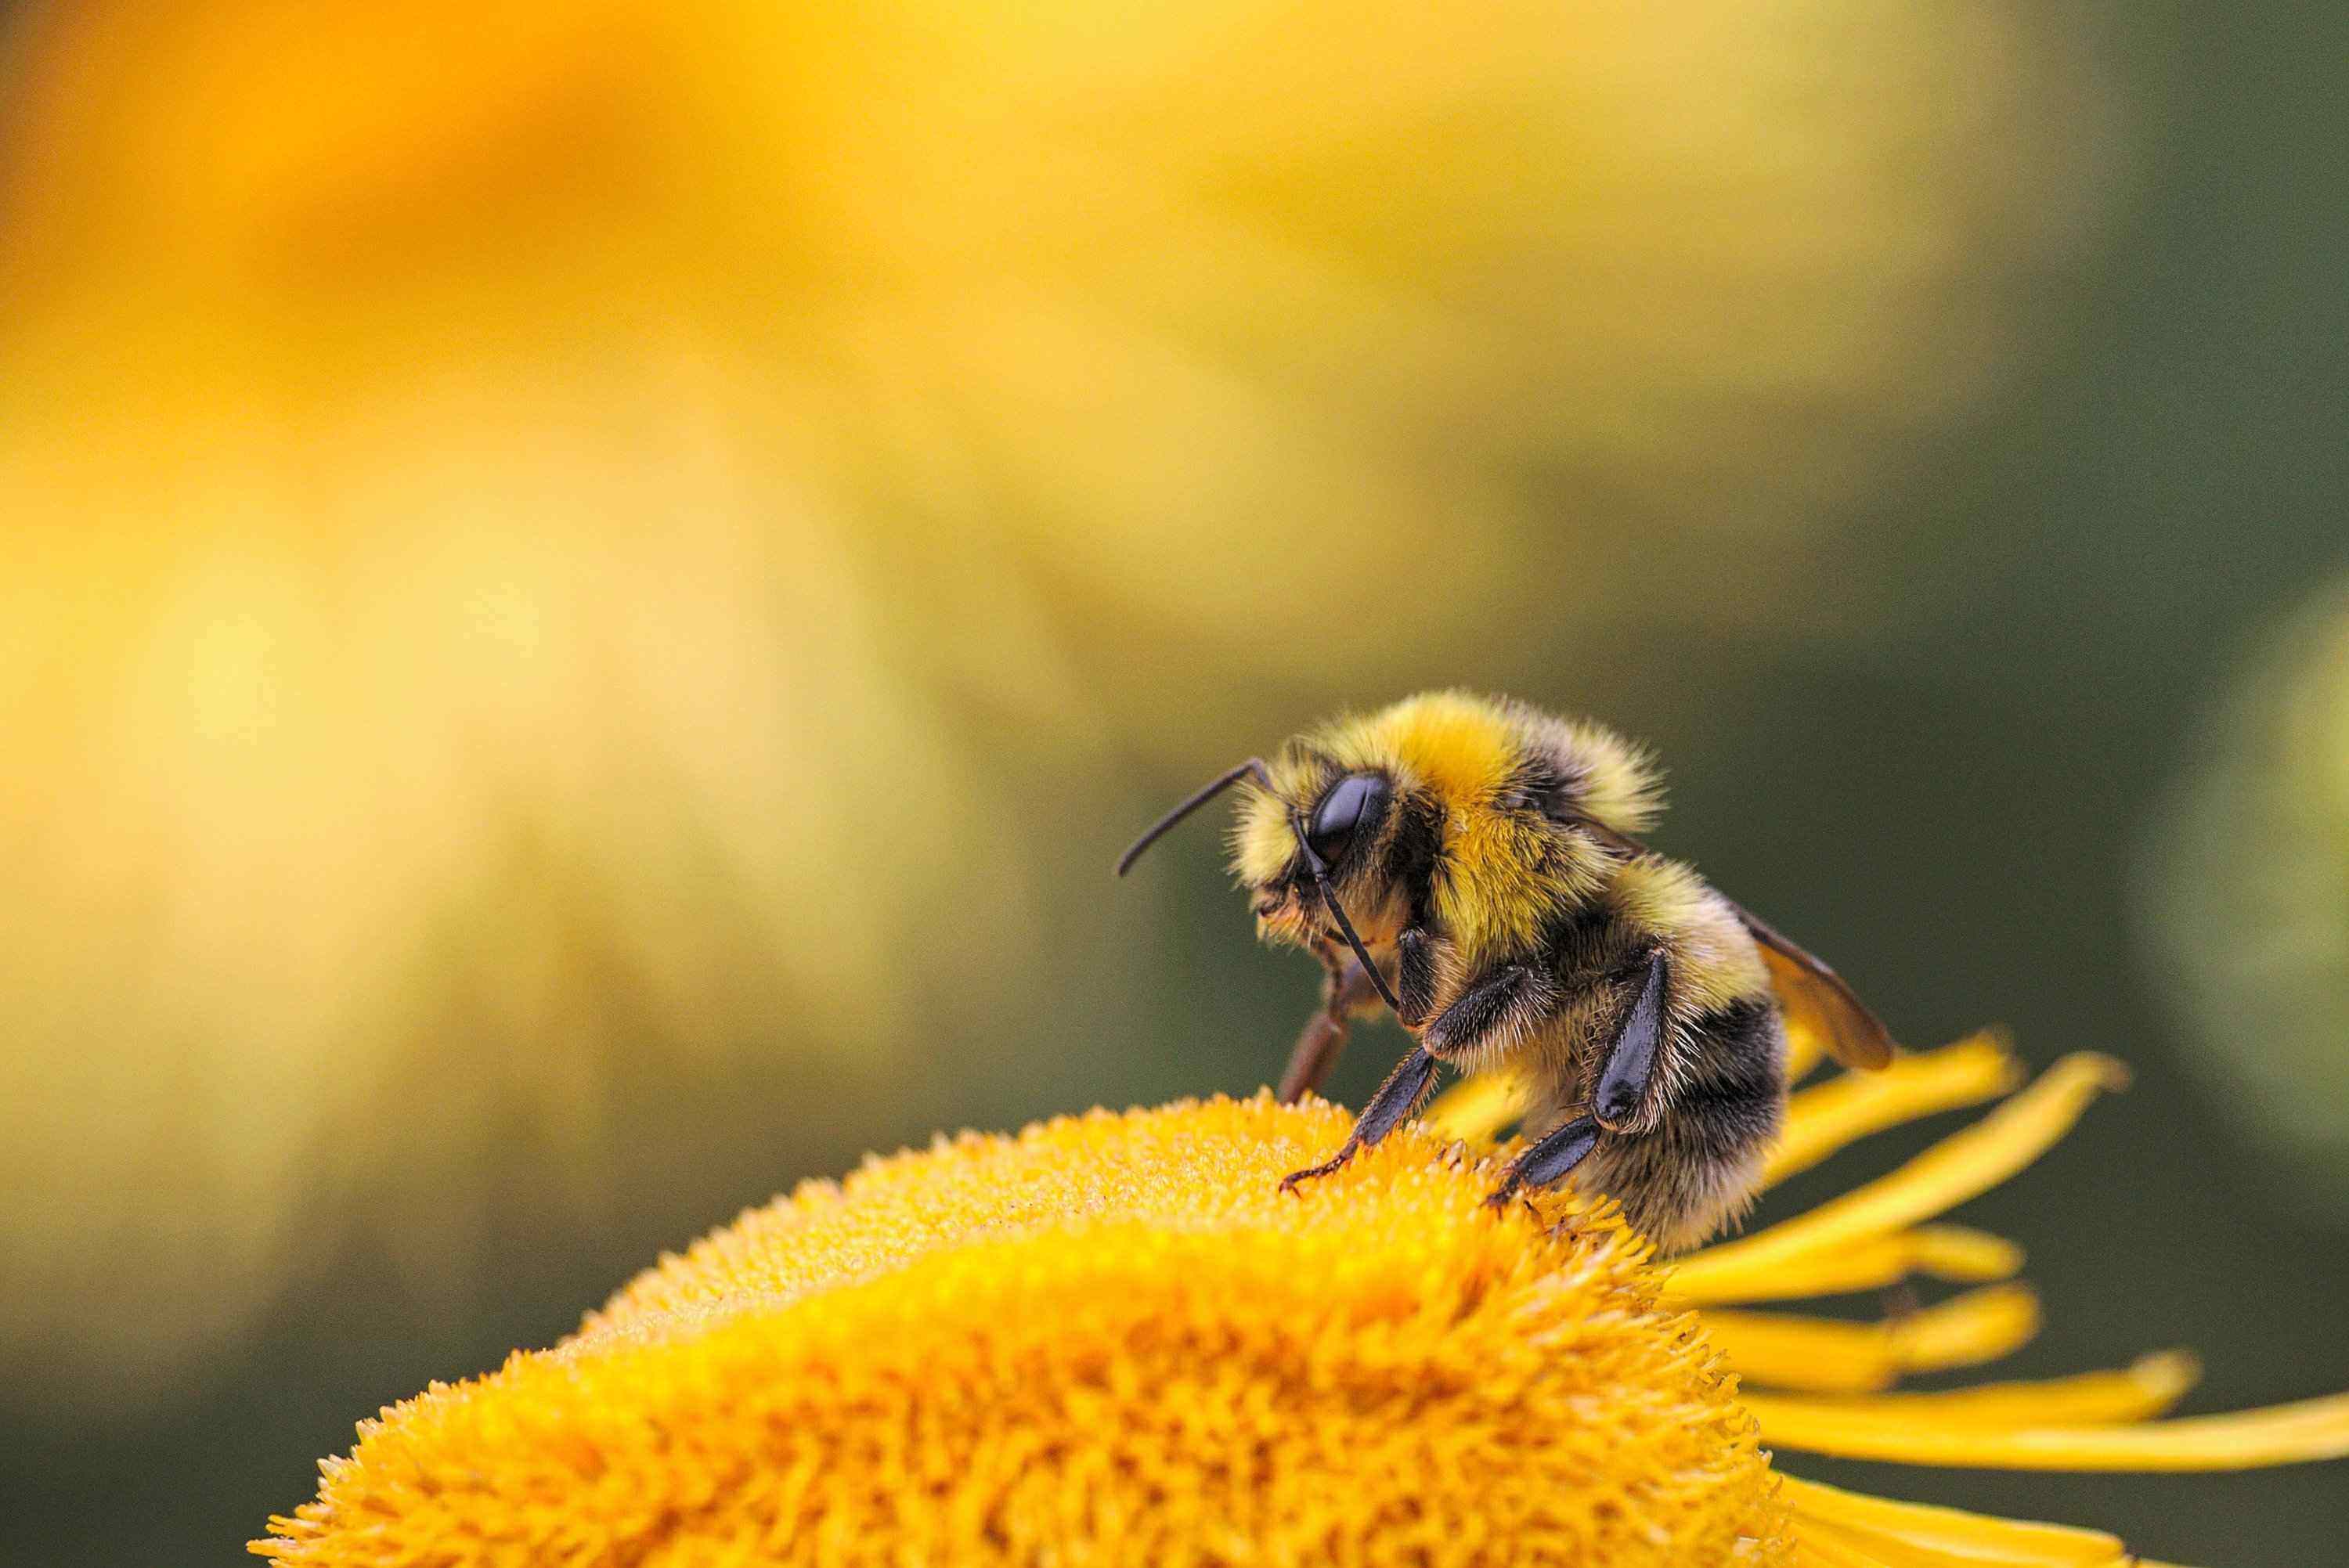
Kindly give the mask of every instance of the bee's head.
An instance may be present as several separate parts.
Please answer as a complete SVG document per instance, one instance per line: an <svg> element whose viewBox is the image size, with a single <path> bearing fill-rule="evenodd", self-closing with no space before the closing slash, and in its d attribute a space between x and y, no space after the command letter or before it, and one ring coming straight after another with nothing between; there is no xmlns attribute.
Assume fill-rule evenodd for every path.
<svg viewBox="0 0 2349 1568"><path fill-rule="evenodd" d="M1233 836L1234 864L1265 936L1312 948L1343 941L1386 990L1363 938L1383 945L1402 924L1394 868L1398 815L1393 781L1381 770L1344 771L1324 758L1288 749L1271 767L1253 758L1220 777L1174 809L1131 847L1118 863L1121 875L1156 838L1227 788L1239 784L1245 793Z"/></svg>
<svg viewBox="0 0 2349 1568"><path fill-rule="evenodd" d="M1611 873L1624 839L1641 832L1657 812L1655 774L1639 750L1599 726L1554 718L1516 704L1451 690L1409 697L1371 714L1343 715L1289 741L1268 762L1252 759L1230 770L1174 809L1128 852L1120 872L1164 831L1227 788L1242 794L1232 839L1232 868L1250 896L1262 936L1329 954L1335 940L1362 954L1383 951L1409 925L1441 937L1465 964L1535 944L1561 911L1596 895Z"/></svg>
<svg viewBox="0 0 2349 1568"><path fill-rule="evenodd" d="M1367 942L1381 945L1393 935L1387 848L1392 836L1395 794L1391 778L1380 771L1345 771L1325 765L1280 769L1270 786L1252 784L1245 794L1233 833L1234 865L1264 935L1304 945L1341 938L1325 885Z"/></svg>

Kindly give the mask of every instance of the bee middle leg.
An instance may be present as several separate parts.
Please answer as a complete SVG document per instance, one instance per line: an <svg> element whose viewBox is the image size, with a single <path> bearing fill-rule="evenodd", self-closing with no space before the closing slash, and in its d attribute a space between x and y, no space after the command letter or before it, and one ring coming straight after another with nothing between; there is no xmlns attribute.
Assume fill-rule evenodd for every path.
<svg viewBox="0 0 2349 1568"><path fill-rule="evenodd" d="M1471 1057L1499 1042L1522 1037L1554 1015L1560 1002L1555 982L1537 966L1524 963L1509 963L1496 966L1469 982L1421 1031L1422 1041L1434 1055L1446 1059Z"/></svg>
<svg viewBox="0 0 2349 1568"><path fill-rule="evenodd" d="M1533 965L1513 963L1498 966L1472 982L1421 1031L1421 1045L1400 1063L1364 1108L1345 1143L1330 1161L1288 1175L1280 1184L1284 1191L1341 1168L1362 1148L1377 1142L1413 1112L1433 1085L1440 1060L1453 1058L1502 1037L1520 1034L1554 1012L1558 1003L1555 983ZM1420 943L1406 944L1401 956L1406 974L1405 1006L1412 1006L1408 974L1415 959L1432 973L1433 956L1423 937ZM1556 1171L1560 1176L1588 1150L1586 1145Z"/></svg>

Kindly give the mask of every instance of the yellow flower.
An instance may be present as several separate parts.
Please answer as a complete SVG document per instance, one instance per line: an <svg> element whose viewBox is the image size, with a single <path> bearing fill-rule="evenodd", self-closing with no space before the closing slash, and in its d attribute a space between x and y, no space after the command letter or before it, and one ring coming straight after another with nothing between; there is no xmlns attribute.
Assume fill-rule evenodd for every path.
<svg viewBox="0 0 2349 1568"><path fill-rule="evenodd" d="M2116 1063L2082 1055L1899 1171L1796 1218L1663 1267L1609 1208L1551 1196L1497 1218L1483 1210L1485 1135L1508 1114L1506 1087L1476 1082L1299 1202L1274 1184L1342 1133L1341 1110L1226 1100L1060 1119L1009 1138L968 1135L804 1188L647 1270L562 1345L390 1408L255 1553L289 1565L804 1563L1781 1564L1822 1568L2131 1562L2110 1535L1862 1497L1776 1473L1766 1446L1930 1463L2106 1469L2221 1469L2349 1455L2349 1395L2249 1414L2158 1422L2194 1377L2189 1358L2158 1355L2121 1372L1940 1393L1870 1394L1907 1372L1989 1360L2031 1335L2034 1312L2006 1242L1927 1220L2027 1164L2120 1076ZM1873 1130L2011 1088L2013 1058L1982 1037L1800 1093L1779 1175ZM1835 1323L1717 1305L1860 1289L1918 1273L1983 1285L1889 1325Z"/></svg>

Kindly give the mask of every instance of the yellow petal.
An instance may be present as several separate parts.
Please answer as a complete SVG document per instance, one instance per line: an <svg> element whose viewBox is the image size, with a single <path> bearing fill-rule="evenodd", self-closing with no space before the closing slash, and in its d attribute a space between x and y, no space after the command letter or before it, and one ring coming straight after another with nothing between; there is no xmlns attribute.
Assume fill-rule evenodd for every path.
<svg viewBox="0 0 2349 1568"><path fill-rule="evenodd" d="M1812 1166L1857 1140L1892 1126L2011 1092L2021 1081L2020 1067L2000 1033L1985 1030L1939 1050L1900 1057L1880 1072L1851 1072L1795 1095L1790 1101L1786 1133L1766 1169L1765 1181L1773 1184Z"/></svg>
<svg viewBox="0 0 2349 1568"><path fill-rule="evenodd" d="M1766 1180L1774 1184L1873 1131L2009 1092L2019 1080L2019 1068L2002 1034L1986 1029L1941 1049L1899 1057L1882 1072L1845 1074L1791 1098L1786 1135L1770 1164ZM1524 1111L1526 1085L1520 1076L1505 1070L1475 1074L1453 1085L1432 1103L1423 1119L1436 1135L1474 1144L1488 1142ZM1790 1043L1789 1082L1799 1079L1810 1068L1794 1060Z"/></svg>
<svg viewBox="0 0 2349 1568"><path fill-rule="evenodd" d="M1795 1562L1797 1568L1892 1568L1882 1560L1860 1551L1828 1532L1815 1529L1798 1537L1795 1546Z"/></svg>
<svg viewBox="0 0 2349 1568"><path fill-rule="evenodd" d="M1685 1278L1676 1275L1669 1282L1671 1296L1684 1305L1709 1305L1723 1300L1747 1302L1821 1296L1883 1287L1917 1274L1955 1282L1978 1283L2011 1278L2021 1269L2024 1253L2014 1243L1985 1232L1958 1225L1930 1225L1865 1240L1845 1248L1804 1257L1765 1277L1696 1274L1692 1290Z"/></svg>
<svg viewBox="0 0 2349 1568"><path fill-rule="evenodd" d="M1922 1425L2013 1428L2033 1424L2111 1424L2146 1420L2168 1411L2199 1380L2199 1364L2189 1352L2169 1351L2144 1357L2126 1369L2091 1373L2043 1381L1997 1383L1938 1392L1889 1394L1850 1398L1812 1398L1756 1395L1744 1401L1751 1409L1758 1403L1769 1415L1793 1420L1826 1420L1843 1416L1878 1416ZM1775 1439L1776 1432L1764 1418L1764 1437Z"/></svg>
<svg viewBox="0 0 2349 1568"><path fill-rule="evenodd" d="M1679 1264L1678 1289L1731 1300L1742 1287L1767 1279L1795 1263L1939 1214L2015 1174L2062 1137L2097 1092L2126 1086L2127 1072L2121 1063L2102 1055L2083 1052L2062 1058L2033 1085L1971 1126L1944 1140L1899 1170L1787 1222L1692 1254Z"/></svg>
<svg viewBox="0 0 2349 1568"><path fill-rule="evenodd" d="M1905 1415L1815 1409L1812 1402L1757 1395L1744 1401L1775 1445L1843 1457L1918 1464L2026 1470L2174 1471L2237 1470L2349 1457L2349 1393L2292 1404L2224 1415L2120 1426L2071 1425L1920 1427Z"/></svg>
<svg viewBox="0 0 2349 1568"><path fill-rule="evenodd" d="M2008 1354L2030 1339L2039 1325L2036 1297L2023 1285L2002 1285L1972 1292L1889 1322L1842 1322L1790 1315L1724 1311L1707 1312L1702 1318L1715 1346L1747 1381L1782 1387L1833 1392L1860 1392L1887 1387L1905 1373L1978 1364ZM1742 1400L1751 1410L1759 1399L1749 1395ZM1765 1439L1776 1437L1764 1421Z"/></svg>
<svg viewBox="0 0 2349 1568"><path fill-rule="evenodd" d="M1502 1130L1520 1116L1524 1108L1524 1080L1514 1073L1499 1071L1475 1074L1451 1086L1432 1103L1422 1118L1430 1131L1441 1139L1463 1140L1473 1145L1491 1142Z"/></svg>
<svg viewBox="0 0 2349 1568"><path fill-rule="evenodd" d="M2085 1545L2076 1553L2062 1555L2034 1554L2027 1549L2010 1552L1968 1546L1955 1549L1890 1539L1857 1530L1815 1524L1806 1527L1813 1538L1853 1553L1850 1562L1882 1564L1884 1568L2136 1568L2137 1562L2116 1541L2107 1545Z"/></svg>
<svg viewBox="0 0 2349 1568"><path fill-rule="evenodd" d="M1819 1065L1825 1055L1825 1042L1820 1037L1807 1030L1788 1026L1785 1071L1789 1084L1798 1083Z"/></svg>
<svg viewBox="0 0 2349 1568"><path fill-rule="evenodd" d="M2125 1563L2123 1542L2101 1532L1975 1514L1959 1510L1873 1498L1786 1476L1780 1495L1794 1514L1798 1540L1807 1544L1816 1538L1850 1543L1889 1568L1961 1563L2060 1567Z"/></svg>

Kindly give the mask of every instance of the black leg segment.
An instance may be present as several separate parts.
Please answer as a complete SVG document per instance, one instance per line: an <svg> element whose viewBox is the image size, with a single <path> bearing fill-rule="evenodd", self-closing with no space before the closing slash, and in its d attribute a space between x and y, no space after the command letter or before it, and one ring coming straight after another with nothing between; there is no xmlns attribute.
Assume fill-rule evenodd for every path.
<svg viewBox="0 0 2349 1568"><path fill-rule="evenodd" d="M1397 940L1397 995L1402 1006L1397 1016L1407 1028L1418 1028L1425 1020L1433 1004L1436 978L1433 944L1423 929L1413 925L1402 932Z"/></svg>
<svg viewBox="0 0 2349 1568"><path fill-rule="evenodd" d="M1634 1120L1644 1107L1665 1026L1664 1006L1670 965L1661 949L1651 957L1626 1009L1593 1094L1592 1106L1598 1121L1611 1130L1619 1130Z"/></svg>
<svg viewBox="0 0 2349 1568"><path fill-rule="evenodd" d="M1584 1116L1574 1119L1541 1138L1510 1167L1486 1202L1493 1207L1502 1207L1522 1191L1549 1187L1565 1178L1593 1150L1603 1130L1594 1118Z"/></svg>
<svg viewBox="0 0 2349 1568"><path fill-rule="evenodd" d="M1283 1191L1293 1191L1299 1183L1330 1174L1343 1167L1360 1149L1375 1144L1410 1116L1434 1081L1438 1066L1434 1057L1424 1047L1414 1049L1397 1066L1365 1106L1341 1148L1330 1161L1289 1174L1279 1183Z"/></svg>

